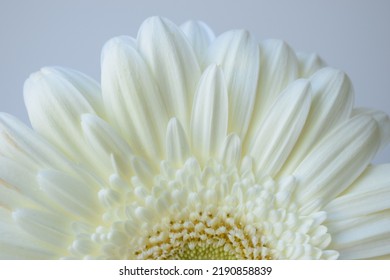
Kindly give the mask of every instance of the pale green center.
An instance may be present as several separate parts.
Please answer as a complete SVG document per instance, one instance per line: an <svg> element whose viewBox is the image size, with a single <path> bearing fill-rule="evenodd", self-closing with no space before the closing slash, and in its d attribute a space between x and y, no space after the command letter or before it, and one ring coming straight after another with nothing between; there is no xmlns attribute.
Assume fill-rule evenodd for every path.
<svg viewBox="0 0 390 280"><path fill-rule="evenodd" d="M229 250L225 250L223 246L217 247L216 247L212 245L199 245L192 249L187 245L178 253L178 254L176 259L185 260L235 260L237 259L235 254Z"/></svg>
<svg viewBox="0 0 390 280"><path fill-rule="evenodd" d="M268 247L261 242L262 238L261 231L254 226L242 224L240 220L227 214L223 215L210 213L201 213L186 220L171 221L167 224L156 225L151 233L144 239L145 245L138 249L135 254L138 259L167 259L184 260L188 259L195 260L221 260L244 259L271 259Z"/></svg>

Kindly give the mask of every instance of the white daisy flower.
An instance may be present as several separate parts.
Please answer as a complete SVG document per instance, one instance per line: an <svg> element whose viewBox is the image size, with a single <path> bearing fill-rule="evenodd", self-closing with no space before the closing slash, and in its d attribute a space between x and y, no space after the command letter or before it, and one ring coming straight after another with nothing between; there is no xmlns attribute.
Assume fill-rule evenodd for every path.
<svg viewBox="0 0 390 280"><path fill-rule="evenodd" d="M11 116L3 113L0 118L0 258L5 259L349 259L388 258L390 253L390 164L369 165L374 156L390 140L390 122L388 116L378 111L354 108L352 83L343 72L326 66L317 55L296 54L286 43L278 40L266 40L259 43L247 31L235 30L216 36L203 22L189 22L179 27L166 19L152 17L143 23L136 38L120 37L110 40L103 48L101 85L79 72L61 68L43 68L28 79L24 86L25 101L33 129L29 128Z"/></svg>

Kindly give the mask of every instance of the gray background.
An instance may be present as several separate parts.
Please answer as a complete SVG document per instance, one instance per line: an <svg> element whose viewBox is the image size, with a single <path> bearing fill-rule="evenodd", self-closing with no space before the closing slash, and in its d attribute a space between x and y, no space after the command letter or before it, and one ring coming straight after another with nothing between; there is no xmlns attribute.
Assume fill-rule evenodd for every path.
<svg viewBox="0 0 390 280"><path fill-rule="evenodd" d="M55 1L46 0L26 1L16 0L12 1L0 0L0 110L10 113L28 123L22 92L23 83L30 73L48 65L59 65L77 69L99 80L100 72L100 50L105 41L114 36L126 34L136 36L138 28L145 18L154 15L166 16L178 24L190 19L200 19L209 24L216 34L235 28L243 28L249 30L260 40L266 38L278 38L286 40L295 50L319 53L329 65L346 71L354 84L356 105L380 109L390 114L390 1L329 0L325 1L306 0L298 1L258 1L252 0L226 1L180 1L176 0L162 1L79 0ZM390 162L390 147L388 147L375 158L376 163Z"/></svg>

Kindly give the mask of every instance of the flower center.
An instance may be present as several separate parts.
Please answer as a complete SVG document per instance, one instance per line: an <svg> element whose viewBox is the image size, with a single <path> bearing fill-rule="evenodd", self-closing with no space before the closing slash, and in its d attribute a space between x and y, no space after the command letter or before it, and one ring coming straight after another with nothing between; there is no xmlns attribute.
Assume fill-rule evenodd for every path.
<svg viewBox="0 0 390 280"><path fill-rule="evenodd" d="M236 218L228 214L216 213L218 214L200 212L193 215L188 220L170 221L168 227L159 225L155 227L153 232L147 237L146 244L135 252L138 259L169 259L181 260L191 259L205 260L260 259L271 259L270 252L266 245L261 242L261 232L255 227L251 225L245 225Z"/></svg>
<svg viewBox="0 0 390 280"><path fill-rule="evenodd" d="M110 178L111 189L99 191L99 198L108 211L103 216L104 225L97 228L91 237L91 241L99 245L99 258L106 259L259 259L333 258L337 256L337 252L325 250L331 240L326 227L322 224L326 218L325 212L315 212L309 215L301 214L299 208L292 200L296 186L296 180L292 175L276 180L271 177L253 173L251 158L245 157L239 167L228 167L216 161L210 161L202 167L195 158L189 158L181 168L175 168L170 162L164 161L160 163L160 173L151 175L142 168L136 169L136 173L128 183L118 175ZM74 247L77 254L94 253L85 250L88 246L79 247L83 240L77 240ZM77 232L77 236L84 237Z"/></svg>

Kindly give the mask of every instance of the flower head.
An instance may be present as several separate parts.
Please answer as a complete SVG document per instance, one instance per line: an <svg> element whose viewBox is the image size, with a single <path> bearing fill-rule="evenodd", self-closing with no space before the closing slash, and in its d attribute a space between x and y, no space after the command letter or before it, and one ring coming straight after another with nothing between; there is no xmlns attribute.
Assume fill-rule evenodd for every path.
<svg viewBox="0 0 390 280"><path fill-rule="evenodd" d="M78 259L347 259L388 257L390 253L390 164L371 166L372 157L390 140L390 121L386 115L378 111L354 108L352 83L343 72L329 67L316 55L296 54L284 41L266 40L259 43L247 31L235 30L226 32L216 38L208 26L201 22L189 22L179 27L166 19L154 17L143 22L136 39L122 36L112 39L103 47L101 86L86 76L73 70L56 67L42 69L27 80L24 87L25 100L33 130L6 114L0 116L0 258L39 259L73 258Z"/></svg>

